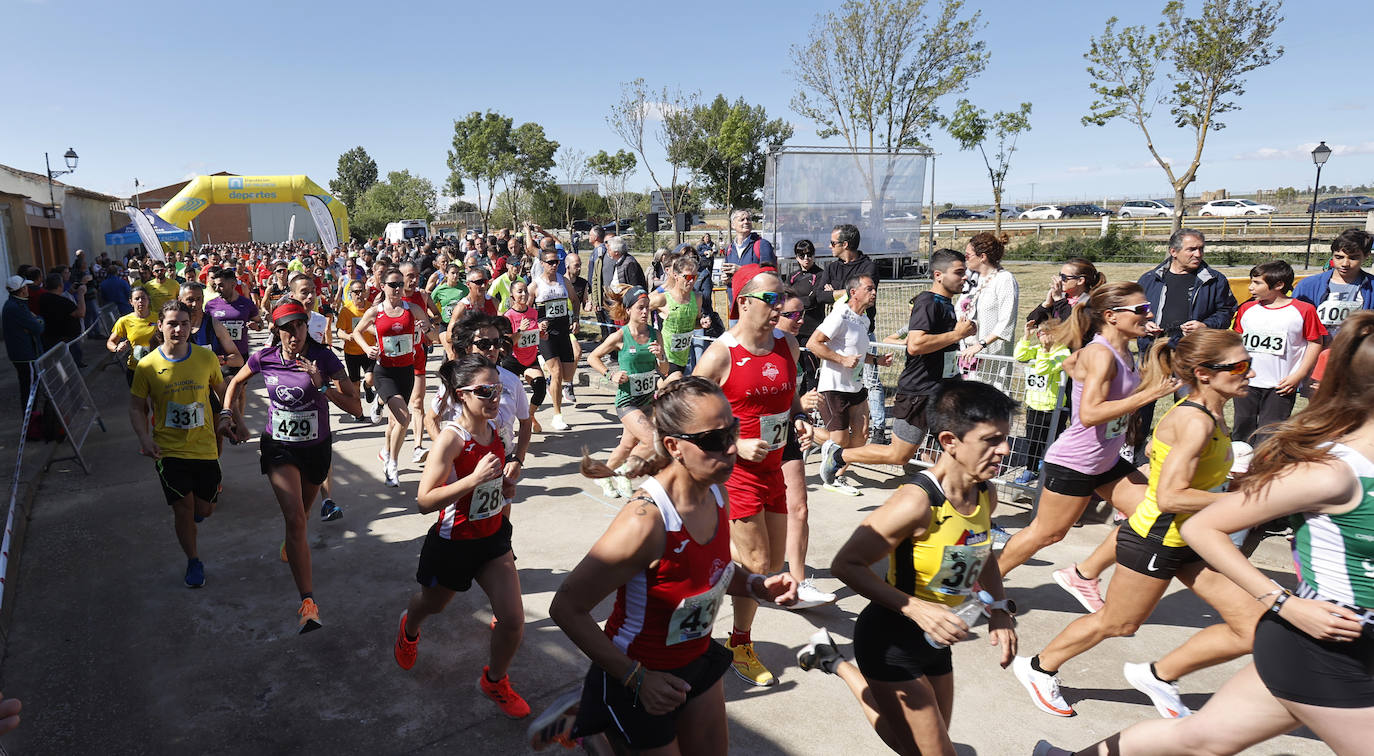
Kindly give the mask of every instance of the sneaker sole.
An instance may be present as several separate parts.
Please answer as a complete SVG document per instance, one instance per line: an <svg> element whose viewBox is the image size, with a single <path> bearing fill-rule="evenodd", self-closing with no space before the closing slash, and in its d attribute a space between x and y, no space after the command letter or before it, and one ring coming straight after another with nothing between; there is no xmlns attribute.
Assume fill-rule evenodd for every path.
<svg viewBox="0 0 1374 756"><path fill-rule="evenodd" d="M1024 677L1019 669L1014 667L1013 672L1016 679L1020 682L1030 695L1033 705L1038 709L1050 715L1062 718L1068 718L1073 717L1076 713L1070 707L1067 713L1062 712L1053 708L1043 699L1035 685L1026 677Z"/></svg>
<svg viewBox="0 0 1374 756"><path fill-rule="evenodd" d="M485 699L493 703L503 715L510 719L517 720L526 718L530 714L518 715L514 715L506 712L504 708L483 689L481 679L475 682L476 687Z"/></svg>
<svg viewBox="0 0 1374 756"><path fill-rule="evenodd" d="M1096 609L1087 602L1071 585L1068 580L1057 571L1051 574L1055 582L1064 590L1068 593L1089 613L1095 613Z"/></svg>
<svg viewBox="0 0 1374 756"><path fill-rule="evenodd" d="M319 620L316 619L312 620L306 620L300 627L297 634L305 634L313 631L322 628L322 624Z"/></svg>
<svg viewBox="0 0 1374 756"><path fill-rule="evenodd" d="M566 716L570 707L581 702L581 689L565 693L551 703L549 707L531 722L527 730L527 739L533 749L540 750L557 742L551 737L545 738L544 730L548 728ZM541 744L537 739L546 741Z"/></svg>
<svg viewBox="0 0 1374 756"><path fill-rule="evenodd" d="M782 607L781 608L795 611L808 609L827 604L832 602L817 601L815 600L803 601L800 600L791 605Z"/></svg>
<svg viewBox="0 0 1374 756"><path fill-rule="evenodd" d="M756 687L770 687L777 684L777 678L773 677L769 682L759 682L751 678L732 665L732 669L736 675L747 683Z"/></svg>
<svg viewBox="0 0 1374 756"><path fill-rule="evenodd" d="M1188 716L1192 712L1180 703L1181 711L1175 711L1161 701L1152 690L1152 686L1146 681L1138 680L1136 674L1132 672L1132 666L1128 664L1123 666L1123 675L1127 682L1135 689L1148 697L1160 716L1166 719L1175 719ZM1143 673L1148 674L1148 665Z"/></svg>
<svg viewBox="0 0 1374 756"><path fill-rule="evenodd" d="M841 495L853 497L857 497L861 496L861 491L852 488L848 489L843 488L838 485L831 484L827 484L822 486L824 490Z"/></svg>
<svg viewBox="0 0 1374 756"><path fill-rule="evenodd" d="M321 520L325 522L331 522L342 518L343 514L342 510L334 510L334 511L321 515Z"/></svg>

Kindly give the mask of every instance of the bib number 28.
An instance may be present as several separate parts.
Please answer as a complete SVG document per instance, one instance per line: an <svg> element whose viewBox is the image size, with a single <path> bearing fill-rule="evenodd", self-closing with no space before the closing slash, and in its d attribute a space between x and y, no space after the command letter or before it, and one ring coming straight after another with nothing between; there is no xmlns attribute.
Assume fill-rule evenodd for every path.
<svg viewBox="0 0 1374 756"><path fill-rule="evenodd" d="M479 485L473 490L468 516L468 521L475 521L485 519L497 514L502 510L504 503L501 491L502 479L497 478Z"/></svg>

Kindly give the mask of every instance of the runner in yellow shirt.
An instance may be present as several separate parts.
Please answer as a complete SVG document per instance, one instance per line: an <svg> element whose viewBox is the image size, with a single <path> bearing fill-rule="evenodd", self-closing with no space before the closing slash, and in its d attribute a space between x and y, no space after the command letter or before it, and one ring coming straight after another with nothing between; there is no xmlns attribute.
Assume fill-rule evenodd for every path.
<svg viewBox="0 0 1374 756"><path fill-rule="evenodd" d="M130 299L134 311L119 318L112 328L106 347L109 352L118 354L127 350L126 367L126 382L132 387L134 371L138 363L151 349L151 341L158 330L158 321L151 309L151 301L149 293L143 286L132 288Z"/></svg>

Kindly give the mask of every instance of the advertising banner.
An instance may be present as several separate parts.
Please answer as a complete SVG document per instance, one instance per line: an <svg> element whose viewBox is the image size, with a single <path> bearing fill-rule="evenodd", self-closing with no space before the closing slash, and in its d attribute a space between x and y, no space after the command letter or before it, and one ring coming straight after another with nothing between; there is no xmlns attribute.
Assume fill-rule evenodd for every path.
<svg viewBox="0 0 1374 756"><path fill-rule="evenodd" d="M331 253L339 245L333 218L324 199L315 195L305 195L305 201L316 226L324 252Z"/></svg>
<svg viewBox="0 0 1374 756"><path fill-rule="evenodd" d="M144 213L149 211L142 211L133 207L126 207L125 209L133 224L145 249L151 258L157 261L165 263L166 259L153 224Z"/></svg>

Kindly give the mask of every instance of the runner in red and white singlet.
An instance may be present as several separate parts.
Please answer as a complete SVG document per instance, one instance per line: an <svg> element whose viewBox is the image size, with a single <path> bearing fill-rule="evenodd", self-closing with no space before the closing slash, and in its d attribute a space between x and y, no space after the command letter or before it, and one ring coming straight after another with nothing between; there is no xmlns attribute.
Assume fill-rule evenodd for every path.
<svg viewBox="0 0 1374 756"><path fill-rule="evenodd" d="M412 463L420 464L429 450L424 445L424 398L426 391L426 366L431 339L429 333L430 329L427 323L424 329L417 328L415 332L415 360L413 364L414 381L408 403L411 417L410 426L415 435ZM419 275L417 266L412 262L405 262L399 266L404 278L403 299L413 305L416 310L425 314L432 322L436 322L438 311L428 293L419 288Z"/></svg>

